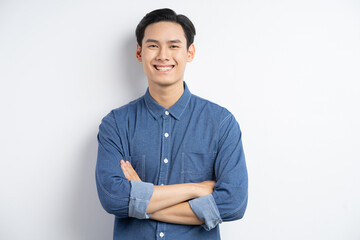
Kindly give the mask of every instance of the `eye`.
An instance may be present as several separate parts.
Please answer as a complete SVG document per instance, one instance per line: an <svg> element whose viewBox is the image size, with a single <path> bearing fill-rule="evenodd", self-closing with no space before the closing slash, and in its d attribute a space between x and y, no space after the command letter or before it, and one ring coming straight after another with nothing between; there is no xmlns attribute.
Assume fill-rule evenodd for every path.
<svg viewBox="0 0 360 240"><path fill-rule="evenodd" d="M179 46L175 45L171 45L170 48L179 48Z"/></svg>
<svg viewBox="0 0 360 240"><path fill-rule="evenodd" d="M156 48L158 46L154 44L151 45L148 45L149 48Z"/></svg>

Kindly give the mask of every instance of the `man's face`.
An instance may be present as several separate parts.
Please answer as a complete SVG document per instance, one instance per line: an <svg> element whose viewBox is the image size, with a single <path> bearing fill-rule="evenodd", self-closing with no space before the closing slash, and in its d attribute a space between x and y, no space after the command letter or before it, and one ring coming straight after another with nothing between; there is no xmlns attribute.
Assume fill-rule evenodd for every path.
<svg viewBox="0 0 360 240"><path fill-rule="evenodd" d="M145 30L144 37L142 41L142 49L138 44L136 54L138 61L142 63L144 71L148 79L150 85L169 86L183 81L185 68L187 62L191 62L194 57L195 49L193 43L187 50L187 44L185 34L180 24L162 21L148 25Z"/></svg>

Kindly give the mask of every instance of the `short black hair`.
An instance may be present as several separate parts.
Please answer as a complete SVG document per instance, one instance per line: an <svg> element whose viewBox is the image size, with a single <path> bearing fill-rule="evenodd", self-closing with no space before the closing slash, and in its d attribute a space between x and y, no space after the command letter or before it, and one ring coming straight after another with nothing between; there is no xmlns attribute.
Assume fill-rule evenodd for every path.
<svg viewBox="0 0 360 240"><path fill-rule="evenodd" d="M154 10L147 14L143 18L137 26L135 31L137 40L137 42L141 48L142 46L142 41L144 37L145 30L147 26L153 23L164 21L172 22L180 24L185 34L185 35L187 42L187 49L193 43L196 32L195 28L193 24L188 17L185 16L180 14L176 14L176 12L168 8L162 8L164 9L160 9Z"/></svg>

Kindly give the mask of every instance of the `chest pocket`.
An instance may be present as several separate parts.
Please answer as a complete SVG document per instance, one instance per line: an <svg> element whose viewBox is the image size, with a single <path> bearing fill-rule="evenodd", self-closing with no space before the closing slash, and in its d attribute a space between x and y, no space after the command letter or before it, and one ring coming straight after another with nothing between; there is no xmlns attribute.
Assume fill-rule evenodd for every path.
<svg viewBox="0 0 360 240"><path fill-rule="evenodd" d="M214 180L214 163L216 152L205 153L187 152L182 152L181 159L182 166L181 172L182 182L186 183L193 182L200 182L208 180Z"/></svg>
<svg viewBox="0 0 360 240"><path fill-rule="evenodd" d="M142 181L145 181L145 155L138 155L134 156L124 156L125 160L129 161L136 172Z"/></svg>

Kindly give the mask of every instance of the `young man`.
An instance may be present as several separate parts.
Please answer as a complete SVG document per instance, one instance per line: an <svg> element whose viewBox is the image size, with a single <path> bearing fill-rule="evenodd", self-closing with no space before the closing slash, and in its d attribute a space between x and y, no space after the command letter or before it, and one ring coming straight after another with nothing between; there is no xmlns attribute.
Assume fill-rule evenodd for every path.
<svg viewBox="0 0 360 240"><path fill-rule="evenodd" d="M99 198L104 209L115 216L114 239L171 239L202 240L220 239L219 223L239 219L243 217L247 204L248 179L239 125L232 114L224 108L190 93L188 86L184 81L184 73L187 62L191 62L195 54L194 40L195 28L188 18L169 9L160 9L148 13L141 21L136 28L137 46L136 57L141 64L148 79L148 88L144 96L112 111L103 118L99 127L98 140L99 145L96 172L96 180Z"/></svg>

